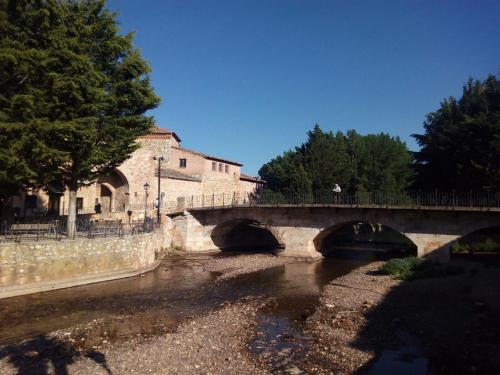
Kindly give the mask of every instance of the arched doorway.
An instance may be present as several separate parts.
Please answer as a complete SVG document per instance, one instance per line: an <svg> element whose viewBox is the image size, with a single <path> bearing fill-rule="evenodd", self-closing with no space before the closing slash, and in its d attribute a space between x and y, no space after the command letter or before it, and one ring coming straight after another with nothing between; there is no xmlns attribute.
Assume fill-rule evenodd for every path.
<svg viewBox="0 0 500 375"><path fill-rule="evenodd" d="M346 257L378 259L387 259L393 257L399 257L417 254L417 246L407 237L401 233L389 227L379 223L372 223L360 221L339 224L325 229L317 235L314 241L315 249L326 257Z"/></svg>
<svg viewBox="0 0 500 375"><path fill-rule="evenodd" d="M108 174L99 178L97 181L97 193L98 201L101 205L103 212L124 211L128 205L129 193L129 186L126 177L119 170L115 169Z"/></svg>
<svg viewBox="0 0 500 375"><path fill-rule="evenodd" d="M284 246L272 229L256 221L248 219L240 219L226 222L216 226L211 233L211 238L214 244L221 250L259 252L268 252L272 253L284 248Z"/></svg>
<svg viewBox="0 0 500 375"><path fill-rule="evenodd" d="M105 212L111 212L112 210L112 201L113 195L111 189L105 184L101 184L100 189L100 197L99 203L100 201L102 211Z"/></svg>

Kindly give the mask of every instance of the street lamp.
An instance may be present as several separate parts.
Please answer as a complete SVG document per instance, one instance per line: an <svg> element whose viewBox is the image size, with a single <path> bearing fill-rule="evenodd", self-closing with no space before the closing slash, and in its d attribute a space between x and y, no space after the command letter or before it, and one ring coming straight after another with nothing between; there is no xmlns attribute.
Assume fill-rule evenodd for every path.
<svg viewBox="0 0 500 375"><path fill-rule="evenodd" d="M145 196L145 210L144 221L146 224L147 210L147 203L148 191L150 186L147 182L144 184Z"/></svg>
<svg viewBox="0 0 500 375"><path fill-rule="evenodd" d="M161 198L162 196L160 192L160 188L161 168L161 162L165 160L164 156L162 155L158 155L160 156L155 156L154 155L153 160L158 160L158 186L157 205L157 222L160 223L161 221L160 207L161 205Z"/></svg>

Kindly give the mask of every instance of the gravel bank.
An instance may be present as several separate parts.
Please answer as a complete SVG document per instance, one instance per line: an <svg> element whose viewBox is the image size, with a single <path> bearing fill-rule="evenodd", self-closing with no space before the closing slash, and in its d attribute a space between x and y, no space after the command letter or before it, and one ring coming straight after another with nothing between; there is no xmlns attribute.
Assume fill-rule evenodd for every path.
<svg viewBox="0 0 500 375"><path fill-rule="evenodd" d="M205 271L221 273L217 280L223 280L235 277L242 274L250 273L270 268L281 266L297 260L289 258L280 257L270 254L251 254L247 255L240 255L231 257L211 259L203 262L203 267Z"/></svg>
<svg viewBox="0 0 500 375"><path fill-rule="evenodd" d="M176 331L162 336L144 340L132 338L115 346L105 345L99 349L82 352L77 351L68 343L53 337L40 338L17 345L17 353L15 347L5 348L0 351L0 374L37 373L61 374L64 368L71 374L266 374L265 370L257 366L247 354L246 347L248 339L248 332L251 332L257 310L262 306L263 300L248 298L234 305L224 305L218 310L181 324Z"/></svg>
<svg viewBox="0 0 500 375"><path fill-rule="evenodd" d="M463 263L464 273L457 276L407 281L401 281L376 273L382 262L376 262L336 279L324 288L318 309L306 322L307 333L313 340L303 362L297 365L311 373L354 373L370 369L377 361L381 354L418 344L419 357L425 358L427 370L442 374L496 374L500 365L500 287L500 269L472 263Z"/></svg>

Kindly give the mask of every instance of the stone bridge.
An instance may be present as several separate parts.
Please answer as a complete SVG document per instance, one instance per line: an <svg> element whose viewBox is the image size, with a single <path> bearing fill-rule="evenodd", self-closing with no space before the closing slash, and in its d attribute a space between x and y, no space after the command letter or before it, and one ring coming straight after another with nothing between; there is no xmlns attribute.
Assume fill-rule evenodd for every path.
<svg viewBox="0 0 500 375"><path fill-rule="evenodd" d="M274 206L209 208L190 209L181 214L172 217L174 224L172 244L183 247L186 251L203 252L241 247L247 245L278 248L279 255L317 259L322 256L324 242L338 229L348 224L361 222L381 224L398 232L409 239L416 247L418 256L427 256L445 261L449 258L450 246L461 237L481 229L500 226L500 209L458 208L453 209L436 207L423 208L379 207L360 207Z"/></svg>

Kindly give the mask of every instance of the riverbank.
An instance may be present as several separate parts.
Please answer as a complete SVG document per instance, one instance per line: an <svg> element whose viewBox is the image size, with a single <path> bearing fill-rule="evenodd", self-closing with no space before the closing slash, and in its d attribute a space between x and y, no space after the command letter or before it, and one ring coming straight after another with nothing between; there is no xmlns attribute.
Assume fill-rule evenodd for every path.
<svg viewBox="0 0 500 375"><path fill-rule="evenodd" d="M166 374L283 373L342 374L363 373L377 368L380 373L427 373L427 368L435 373L454 374L469 373L494 374L499 365L500 309L500 269L469 263L464 264L465 272L457 276L409 281L400 281L378 273L379 262L353 269L353 265L337 268L338 275L326 271L340 266L342 260L332 259L314 263L292 262L280 266L271 255L252 254L227 257L192 256L165 261L155 273L130 281L145 288L134 294L117 295L126 281L115 281L108 297L96 296L93 303L86 301L86 308L109 309L111 317L97 319L23 341L0 347L0 374L32 373L105 374ZM225 272L230 277L215 279L210 273L202 270L216 265L223 276ZM386 353L396 353L409 347L409 342L414 348L397 356L387 357ZM393 367L396 362L404 363L404 367ZM241 277L231 276L235 268ZM257 265L262 272L253 272Z"/></svg>
<svg viewBox="0 0 500 375"><path fill-rule="evenodd" d="M34 373L47 374L51 373L90 374L218 374L226 373L261 374L268 373L255 365L246 350L246 343L258 309L262 306L263 302L259 299L247 298L238 303L224 305L220 309L184 322L173 332L163 335L146 339L132 337L128 340L115 345L105 342L99 347L78 350L70 340L65 339L65 332L60 332L26 341L21 344L4 347L0 351L0 374L10 375Z"/></svg>
<svg viewBox="0 0 500 375"><path fill-rule="evenodd" d="M461 275L410 281L401 281L378 273L378 269L383 262L375 262L334 280L323 289L319 306L306 323L307 335L313 338L307 354L298 366L311 373L362 373L374 368L386 373L394 373L396 356L406 357L406 363L401 365L405 372L452 374L495 374L500 366L500 322L498 318L500 311L500 269L467 262L460 263L464 270Z"/></svg>

